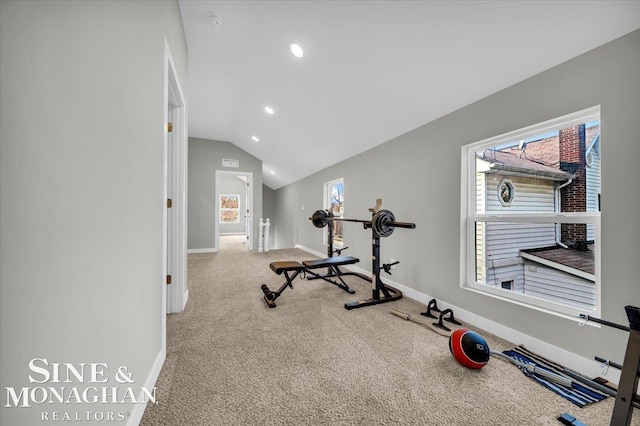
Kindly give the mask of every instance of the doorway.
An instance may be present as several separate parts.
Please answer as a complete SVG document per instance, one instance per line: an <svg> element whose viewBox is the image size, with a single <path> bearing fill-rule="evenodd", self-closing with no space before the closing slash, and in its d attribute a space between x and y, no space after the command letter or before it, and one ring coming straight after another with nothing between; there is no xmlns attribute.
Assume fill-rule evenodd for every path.
<svg viewBox="0 0 640 426"><path fill-rule="evenodd" d="M165 129L163 141L164 173L164 192L165 196L163 202L164 213L163 246L163 317L170 313L180 312L184 310L188 297L186 274L186 154L187 136L185 102L169 46L165 42L165 72L164 81ZM163 331L163 343L167 332ZM167 326L163 318L163 329Z"/></svg>
<svg viewBox="0 0 640 426"><path fill-rule="evenodd" d="M253 250L253 173L222 170L216 170L216 187L215 238L217 251L240 250Z"/></svg>

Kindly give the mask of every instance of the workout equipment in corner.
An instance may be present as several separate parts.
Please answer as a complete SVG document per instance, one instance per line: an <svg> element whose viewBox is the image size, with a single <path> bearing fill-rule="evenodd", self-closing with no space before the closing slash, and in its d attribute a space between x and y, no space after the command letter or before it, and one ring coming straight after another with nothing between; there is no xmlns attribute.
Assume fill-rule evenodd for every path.
<svg viewBox="0 0 640 426"><path fill-rule="evenodd" d="M433 323L434 326L447 331L451 331L451 329L447 327L443 324L443 320L451 323L457 325L461 326L462 324L454 318L453 310L449 309L446 309L440 313L437 323Z"/></svg>
<svg viewBox="0 0 640 426"><path fill-rule="evenodd" d="M528 367L521 369L524 374L534 380L547 389L552 391L574 404L580 407L606 399L607 395L615 395L615 392L594 382L580 374L529 350L522 345L520 345L511 350L503 351L503 355L511 358L517 361L525 363ZM540 373L545 370L572 382L570 387L565 387L563 383L557 380L553 380L553 376L547 377Z"/></svg>
<svg viewBox="0 0 640 426"><path fill-rule="evenodd" d="M466 329L457 329L450 334L449 341L449 349L456 360L462 365L471 369L480 369L488 363L491 353L488 345L485 339L477 333Z"/></svg>
<svg viewBox="0 0 640 426"><path fill-rule="evenodd" d="M394 301L403 297L401 291L383 283L380 277L381 264L380 263L380 238L384 238L390 236L396 228L415 229L415 223L397 222L392 212L388 210L380 209L382 203L382 199L377 199L376 206L368 210L373 214L371 220L351 219L334 217L331 213L325 210L318 210L309 218L317 228L323 228L334 221L338 221L362 223L365 229L372 229L372 275L370 281L372 284L372 296L370 299L345 303L345 309L353 309L383 303Z"/></svg>
<svg viewBox="0 0 640 426"><path fill-rule="evenodd" d="M293 288L293 281L301 272L304 275L311 274L328 282L338 287L351 294L356 293L339 276L350 274L341 271L338 267L359 262L359 259L349 256L337 257L304 261L302 263L295 261L280 261L271 263L270 267L276 274L280 275L284 273L286 280L277 291L271 291L265 283L260 286L264 294L264 299L270 308L276 307L275 301L287 287ZM312 269L327 268L335 273L330 276L315 274ZM337 277L340 282L330 279L333 277Z"/></svg>
<svg viewBox="0 0 640 426"><path fill-rule="evenodd" d="M437 323L427 323L415 318L410 314L395 309L391 309L390 313L403 319L420 325L442 336L449 338L449 349L453 356L463 366L473 369L479 369L488 363L491 353L488 345L482 336L472 331L465 329L460 329L453 331L445 327L439 327ZM440 322L443 320L441 314ZM449 309L443 312L449 311L453 312ZM456 321L457 324L462 324Z"/></svg>
<svg viewBox="0 0 640 426"><path fill-rule="evenodd" d="M348 286L342 278L342 276L349 275L355 275L360 276L357 273L348 271L341 271L340 266L348 265L357 263L360 260L351 256L341 256L315 260L303 261L302 263L305 267L307 271L307 280L318 279L322 279L352 294L356 292ZM313 269L320 269L323 268L327 268L327 274L320 274L313 272Z"/></svg>
<svg viewBox="0 0 640 426"><path fill-rule="evenodd" d="M341 256L342 252L349 247L345 247L336 249L333 248L333 228L334 230L333 220L327 223L328 235L327 258L311 261L303 262L307 268L307 280L321 279L339 287L351 294L356 292L349 288L341 277L351 275L370 282L372 278L357 272L341 270L340 266L352 264L359 262L358 258L347 256ZM327 273L321 274L311 270L318 269L327 267ZM323 211L327 217L334 217L330 211ZM331 259L342 259L343 262L330 261ZM335 253L338 257L334 258ZM353 261L345 261L348 259Z"/></svg>
<svg viewBox="0 0 640 426"><path fill-rule="evenodd" d="M450 332L437 328L432 325L421 321L416 318L414 318L411 314L400 311L395 309L391 309L390 313L403 319L417 324L427 328L436 333L441 335L445 337L450 337Z"/></svg>
<svg viewBox="0 0 640 426"><path fill-rule="evenodd" d="M433 312L431 311L439 313L442 311L437 307L437 302L435 298L434 298L429 301L429 302L427 306L427 310L420 314L427 317L436 319L438 317L431 313Z"/></svg>
<svg viewBox="0 0 640 426"><path fill-rule="evenodd" d="M533 363L524 362L519 359L500 352L491 351L491 356L505 360L519 367L526 375L530 376L531 374L540 376L552 382L568 388L572 388L572 380L568 377L557 374L545 369Z"/></svg>
<svg viewBox="0 0 640 426"><path fill-rule="evenodd" d="M614 392L616 399L611 419L611 426L630 425L634 407L640 407L640 401L637 401L635 395L640 379L640 308L632 306L625 306L625 311L629 321L629 327L625 326L601 319L582 314L579 316L585 320L585 322L590 321L596 322L610 327L629 332L629 336L625 355L621 370L620 381L617 392Z"/></svg>

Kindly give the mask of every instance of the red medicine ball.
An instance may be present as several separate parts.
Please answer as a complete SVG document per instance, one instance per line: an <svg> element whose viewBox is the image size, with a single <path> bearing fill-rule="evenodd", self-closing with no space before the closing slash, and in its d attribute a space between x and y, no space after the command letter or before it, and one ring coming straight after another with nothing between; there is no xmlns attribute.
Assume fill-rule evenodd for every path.
<svg viewBox="0 0 640 426"><path fill-rule="evenodd" d="M478 334L472 331L464 329L457 329L450 335L449 344L450 351L456 360L462 365L471 369L479 369L483 367L488 363L490 356L490 350L488 345L484 338Z"/></svg>

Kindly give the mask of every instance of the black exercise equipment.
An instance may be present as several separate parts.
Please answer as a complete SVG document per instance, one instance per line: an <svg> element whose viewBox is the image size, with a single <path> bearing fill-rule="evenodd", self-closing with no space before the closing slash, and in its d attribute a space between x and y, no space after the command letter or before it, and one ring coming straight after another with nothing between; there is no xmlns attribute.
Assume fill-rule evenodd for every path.
<svg viewBox="0 0 640 426"><path fill-rule="evenodd" d="M270 264L270 268L278 275L284 274L286 280L276 292L272 291L264 284L260 287L264 294L264 299L269 307L270 308L275 308L276 306L275 301L287 287L293 288L292 280L296 278L299 274L305 270L305 268L301 263L294 261L281 261L279 262L274 262ZM294 274L289 275L290 271Z"/></svg>
<svg viewBox="0 0 640 426"><path fill-rule="evenodd" d="M610 425L614 426L618 426L622 425L626 426L630 424L634 407L639 402L634 400L640 377L640 308L632 306L625 306L625 311L629 321L629 327L610 322L599 318L595 318L588 315L581 314L580 317L586 320L595 322L621 330L629 332L629 338L623 364L622 365L620 381L616 395L616 399L611 419Z"/></svg>
<svg viewBox="0 0 640 426"><path fill-rule="evenodd" d="M427 306L427 311L420 314L422 315L430 318L437 319L438 317L431 313L433 312L431 311L439 313L442 311L437 307L437 302L435 298L434 298L429 301L429 302Z"/></svg>
<svg viewBox="0 0 640 426"><path fill-rule="evenodd" d="M382 267L384 271L385 272L390 275L392 275L391 272L392 267L400 263L399 261L394 261L396 262L385 264L383 264Z"/></svg>
<svg viewBox="0 0 640 426"><path fill-rule="evenodd" d="M358 272L346 271L340 269L341 266L359 262L356 258L355 262L340 263L332 262L328 265L326 274L321 274L307 270L307 280L322 279L343 289L351 294L355 293L355 291L348 288L347 284L342 280L342 276L352 275L367 281L370 282L371 278ZM326 262L333 258L334 254L336 254L340 257L343 251L349 248L347 247L333 249L333 235L334 225L332 220L327 223L328 235L327 258L315 261L311 261L316 265L322 261ZM328 211L323 212L329 217L333 217L332 213ZM324 266L315 266L309 269L321 268ZM355 259L348 256L343 257L348 258Z"/></svg>
<svg viewBox="0 0 640 426"><path fill-rule="evenodd" d="M380 263L380 238L387 237L391 235L396 228L415 229L415 223L396 222L395 217L392 212L388 210L380 209L383 200L378 199L374 208L368 209L372 214L371 220L351 219L334 217L331 212L324 210L318 210L309 218L315 227L322 228L334 221L338 221L362 223L365 229L372 229L372 275L370 280L372 284L372 298L365 300L349 302L344 305L347 310L383 303L394 301L403 297L401 291L383 283L380 277L381 264Z"/></svg>
<svg viewBox="0 0 640 426"><path fill-rule="evenodd" d="M287 287L293 288L293 281L301 272L305 275L312 275L312 279L320 278L338 287L351 294L356 293L342 280L341 276L348 275L361 275L353 272L345 272L339 269L340 266L348 265L358 263L359 259L351 256L329 257L328 258L304 261L302 263L295 261L284 261L274 262L269 265L276 274L280 275L284 273L286 280L277 291L271 291L265 283L260 286L264 294L264 299L270 308L276 307L275 301ZM325 275L316 274L313 269L329 268L330 273ZM365 279L370 279L369 277L361 276ZM339 281L334 280L336 277Z"/></svg>
<svg viewBox="0 0 640 426"><path fill-rule="evenodd" d="M343 271L338 267L358 263L359 259L351 256L341 256L315 260L303 261L302 263L305 267L307 271L307 280L322 279L352 294L356 292L348 286L341 277L345 275L360 275L354 272ZM319 274L312 271L314 269L318 269L321 268L328 268L327 274Z"/></svg>
<svg viewBox="0 0 640 426"><path fill-rule="evenodd" d="M453 324L462 326L462 324L454 318L453 310L449 309L445 309L445 310L440 312L439 319L437 323L433 323L434 326L447 331L451 331L451 329L447 327L443 324L443 320L447 321ZM450 315L447 318L446 315Z"/></svg>
<svg viewBox="0 0 640 426"><path fill-rule="evenodd" d="M550 360L540 355L529 350L524 345L520 345L512 350L514 352L530 359L534 362L536 362L549 369L567 377L577 383L585 385L597 391L607 395L615 397L616 395L616 391L593 380L556 362Z"/></svg>
<svg viewBox="0 0 640 426"><path fill-rule="evenodd" d="M372 229L375 235L379 237L388 237L394 232L395 228L400 228L415 229L415 223L396 222L395 217L391 211L383 209L374 212L371 220L354 219L350 219L338 217L334 217L332 213L326 210L318 210L309 218L315 227L322 228L332 221L338 221L362 223L365 229Z"/></svg>

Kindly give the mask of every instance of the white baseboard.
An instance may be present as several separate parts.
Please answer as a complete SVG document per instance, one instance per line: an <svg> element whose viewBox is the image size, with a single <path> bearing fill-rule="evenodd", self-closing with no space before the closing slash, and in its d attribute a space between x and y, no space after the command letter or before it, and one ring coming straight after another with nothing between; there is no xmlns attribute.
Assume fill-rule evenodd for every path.
<svg viewBox="0 0 640 426"><path fill-rule="evenodd" d="M322 258L326 257L326 253L321 253L301 245L297 244L295 246L296 249L299 249L307 252L315 256Z"/></svg>
<svg viewBox="0 0 640 426"><path fill-rule="evenodd" d="M530 350L589 377L604 376L603 372L600 367L600 363L571 352L515 330L497 322L488 319L469 311L450 304L443 300L438 299L438 307L442 309L452 309L455 313L456 318L515 344L522 344ZM410 298L426 305L433 297L385 277L384 282L402 291L404 296ZM610 368L606 376L608 381L618 384L620 379L620 371ZM327 255L300 245L294 247L322 258ZM356 266L349 265L346 269L368 275L372 272Z"/></svg>
<svg viewBox="0 0 640 426"><path fill-rule="evenodd" d="M163 365L166 358L166 354L165 350L161 350L158 355L143 385L146 389L150 390L154 387L156 383ZM128 426L138 426L142 418L147 405L144 403L134 404L133 408L126 424Z"/></svg>
<svg viewBox="0 0 640 426"><path fill-rule="evenodd" d="M187 250L187 254L205 253L209 253L218 252L218 249L216 248L203 248L201 249L189 249Z"/></svg>

